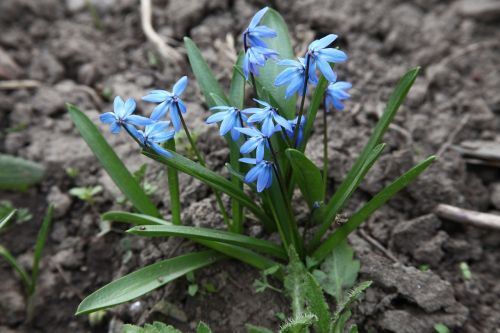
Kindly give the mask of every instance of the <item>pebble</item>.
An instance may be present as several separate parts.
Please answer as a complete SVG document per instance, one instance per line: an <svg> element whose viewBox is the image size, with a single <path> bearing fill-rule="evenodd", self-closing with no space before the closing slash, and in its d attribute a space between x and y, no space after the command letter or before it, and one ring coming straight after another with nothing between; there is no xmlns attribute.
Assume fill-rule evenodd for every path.
<svg viewBox="0 0 500 333"><path fill-rule="evenodd" d="M491 195L490 199L492 204L496 209L500 209L500 183L496 183L492 185Z"/></svg>
<svg viewBox="0 0 500 333"><path fill-rule="evenodd" d="M457 3L458 12L463 16L480 20L494 20L500 18L500 2L496 0L473 0L475 1L468 0L464 0Z"/></svg>
<svg viewBox="0 0 500 333"><path fill-rule="evenodd" d="M68 194L64 193L56 186L52 186L47 197L47 201L54 206L54 214L56 218L63 217L68 211L71 205L72 200Z"/></svg>

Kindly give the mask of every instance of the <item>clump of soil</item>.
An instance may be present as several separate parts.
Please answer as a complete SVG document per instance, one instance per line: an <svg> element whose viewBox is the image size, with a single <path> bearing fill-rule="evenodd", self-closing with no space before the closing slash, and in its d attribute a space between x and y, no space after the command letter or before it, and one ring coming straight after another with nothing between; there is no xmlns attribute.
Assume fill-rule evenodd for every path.
<svg viewBox="0 0 500 333"><path fill-rule="evenodd" d="M0 332L118 332L122 322L142 323L156 318L190 331L201 318L217 332L243 332L246 322L276 329L280 322L275 314L289 311L286 297L269 290L255 295L252 285L259 272L235 261L222 262L195 273L200 292L194 297L188 295L185 278L131 303L109 310L100 323L91 327L87 316L73 316L81 299L109 281L160 259L191 250L193 245L176 240L146 239L125 235L119 225L100 237L100 212L124 208L114 200L121 195L75 130L65 110L66 101L78 105L95 123L100 112L111 109L110 95L139 98L152 87L168 87L186 72L192 77L186 60L178 63L161 61L141 32L138 1L128 0L91 1L98 16L94 16L84 0L55 1L3 0L0 5L0 80L31 79L41 82L35 89L0 90L0 151L34 160L48 167L44 183L22 194L1 192L1 199L31 210L34 220L0 233L0 242L27 265L32 257L34 240L48 202L55 204L56 216L42 263L35 318L31 327L24 324L24 301L21 283L6 263L0 261ZM381 1L345 0L326 3L320 0L296 1L272 1L288 22L298 55L312 39L334 32L340 36L340 45L351 56L347 64L338 67L339 78L354 83L352 100L347 103L348 112L330 115L329 182L332 191L340 182L369 136L398 78L409 68L422 65L422 72L384 139L388 148L343 212L347 215L418 160L439 150L466 114L469 120L451 143L472 140L500 142L500 85L499 8L495 0L469 1ZM436 322L463 333L493 332L500 326L499 233L467 227L437 218L431 211L440 202L498 214L500 173L497 167L471 168L456 151L448 148L422 177L373 216L349 239L362 263L361 278L375 281L353 313L361 332L432 332ZM170 37L180 51L183 35L191 35L223 83L227 84L237 49L242 47L238 37L250 18L264 3L260 1L203 0L199 1L154 1L154 23L161 35ZM186 93L189 111L186 117L213 169L221 170L229 152L215 129L203 123L209 113L193 80ZM187 224L222 228L211 191L197 180L181 176L183 219ZM132 171L144 163L149 164L148 181L160 187L153 197L168 218L169 208L162 167L139 155L136 145L124 136L112 136L102 127L106 137ZM70 187L102 184L104 192L91 207L68 195ZM317 120L316 135L309 146L308 154L321 166L321 120ZM473 275L470 280L464 279L458 265L467 262ZM365 239L367 234L393 255L391 259ZM65 171L69 167L80 170L73 179ZM140 112L149 112L150 105L139 103ZM262 232L254 226L252 233Z"/></svg>

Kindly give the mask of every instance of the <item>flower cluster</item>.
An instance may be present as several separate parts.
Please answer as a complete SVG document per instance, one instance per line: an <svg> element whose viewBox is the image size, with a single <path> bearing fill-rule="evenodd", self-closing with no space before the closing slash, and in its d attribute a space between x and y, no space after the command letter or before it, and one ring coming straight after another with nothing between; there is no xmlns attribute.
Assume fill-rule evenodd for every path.
<svg viewBox="0 0 500 333"><path fill-rule="evenodd" d="M182 113L186 113L186 106L180 97L189 82L185 75L176 82L171 92L163 90L153 90L147 95L141 98L145 101L155 103L159 103L154 109L149 118L133 114L136 109L136 103L133 99L129 99L124 103L120 96L115 97L114 104L114 112L108 112L101 115L100 118L101 122L110 125L110 131L114 134L118 134L122 127L142 146L152 149L157 153L166 157L170 157L171 153L161 147L161 144L173 138L176 132L180 131L182 124ZM168 112L172 121L162 121L161 119L165 117ZM168 130L172 122L174 130ZM144 127L143 131L136 127Z"/></svg>
<svg viewBox="0 0 500 333"><path fill-rule="evenodd" d="M209 124L220 123L220 136L230 133L232 140L238 141L242 133L246 141L240 146L241 162L254 165L244 178L247 183L257 182L257 191L260 192L272 185L273 172L278 173L277 162L274 157L276 152L272 151L271 139L275 132L281 132L284 140L294 147L298 146L304 138L303 128L306 122L306 117L302 115L303 99L298 116L290 120L280 115L279 109L268 102L254 98L258 106L240 109L230 105L220 105L210 108L214 113L205 121ZM142 100L157 104L149 118L134 115L136 104L132 98L125 102L119 97L115 97L114 112L103 113L100 118L103 123L109 124L112 133L119 133L122 127L141 145L149 148L166 157L172 155L160 145L171 139L183 127L187 134L182 114L186 112L186 106L180 97L189 83L185 75L175 83L171 92L163 90L152 90ZM329 111L332 107L340 110L344 109L343 101L351 96L345 91L353 87L349 82L337 81L337 76L332 68L332 64L346 62L347 56L342 50L327 47L336 40L337 35L331 34L310 43L305 55L296 59L283 59L278 61L277 65L286 67L275 79L274 86L286 86L285 99L297 94L304 99L308 86L316 86L319 81L317 74L318 70L329 82L325 95L325 110ZM243 33L243 44L245 52L242 68L246 79L259 75L259 68L264 66L269 59L276 59L280 54L266 43L266 39L277 37L277 33L267 26L260 24L269 8L265 7L257 12ZM171 121L161 120L168 114ZM174 130L168 130L171 122ZM247 156L255 152L255 157Z"/></svg>

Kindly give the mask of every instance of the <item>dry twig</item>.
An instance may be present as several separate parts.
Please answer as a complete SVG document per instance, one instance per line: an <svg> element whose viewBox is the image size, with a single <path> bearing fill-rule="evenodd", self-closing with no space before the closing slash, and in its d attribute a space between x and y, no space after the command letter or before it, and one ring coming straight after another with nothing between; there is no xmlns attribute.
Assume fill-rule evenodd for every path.
<svg viewBox="0 0 500 333"><path fill-rule="evenodd" d="M358 231L361 237L370 244L382 252L383 254L396 263L399 263L399 261L393 253L387 249L375 239L369 235L364 231L364 230L360 229Z"/></svg>
<svg viewBox="0 0 500 333"><path fill-rule="evenodd" d="M471 115L467 114L462 117L462 118L458 125L456 126L454 130L440 148L436 154L439 157L443 155L446 151L453 143L456 137L467 123L468 123L470 116Z"/></svg>
<svg viewBox="0 0 500 333"><path fill-rule="evenodd" d="M171 60L180 61L182 58L181 54L176 50L170 46L160 37L154 29L152 25L152 11L151 0L141 0L141 21L142 29L144 33L150 42L153 43L156 48L158 53L164 58L164 60L170 61Z"/></svg>
<svg viewBox="0 0 500 333"><path fill-rule="evenodd" d="M6 81L0 81L0 90L8 90L25 89L36 88L40 86L40 82L35 80L8 80Z"/></svg>
<svg viewBox="0 0 500 333"><path fill-rule="evenodd" d="M462 208L444 204L440 204L434 210L435 214L442 218L455 222L475 227L493 229L500 230L500 216L492 214L485 213L464 209Z"/></svg>

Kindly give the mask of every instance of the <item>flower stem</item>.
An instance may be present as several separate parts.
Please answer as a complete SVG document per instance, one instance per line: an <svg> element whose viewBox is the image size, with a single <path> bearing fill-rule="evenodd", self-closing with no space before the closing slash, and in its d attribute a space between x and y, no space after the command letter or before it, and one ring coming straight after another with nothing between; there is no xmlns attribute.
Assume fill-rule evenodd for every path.
<svg viewBox="0 0 500 333"><path fill-rule="evenodd" d="M196 156L200 164L204 167L206 167L206 163L200 152L197 147L191 135L183 117L177 105L178 104L174 104L175 109L178 113L185 133ZM217 203L222 214L225 222L228 227L231 228L231 223L228 215L223 204L220 194L217 190L213 189L216 199Z"/></svg>
<svg viewBox="0 0 500 333"><path fill-rule="evenodd" d="M323 135L323 178L324 194L326 198L327 186L328 164L328 143L327 112L326 104L324 101L325 108L323 111L323 124L324 128Z"/></svg>
<svg viewBox="0 0 500 333"><path fill-rule="evenodd" d="M297 120L297 125L295 128L292 142L295 148L296 146L297 140L301 121L303 114L304 110L305 96L306 96L308 80L309 77L310 57L308 53L306 56L306 64L304 78L304 82L303 86L302 97L299 112Z"/></svg>

